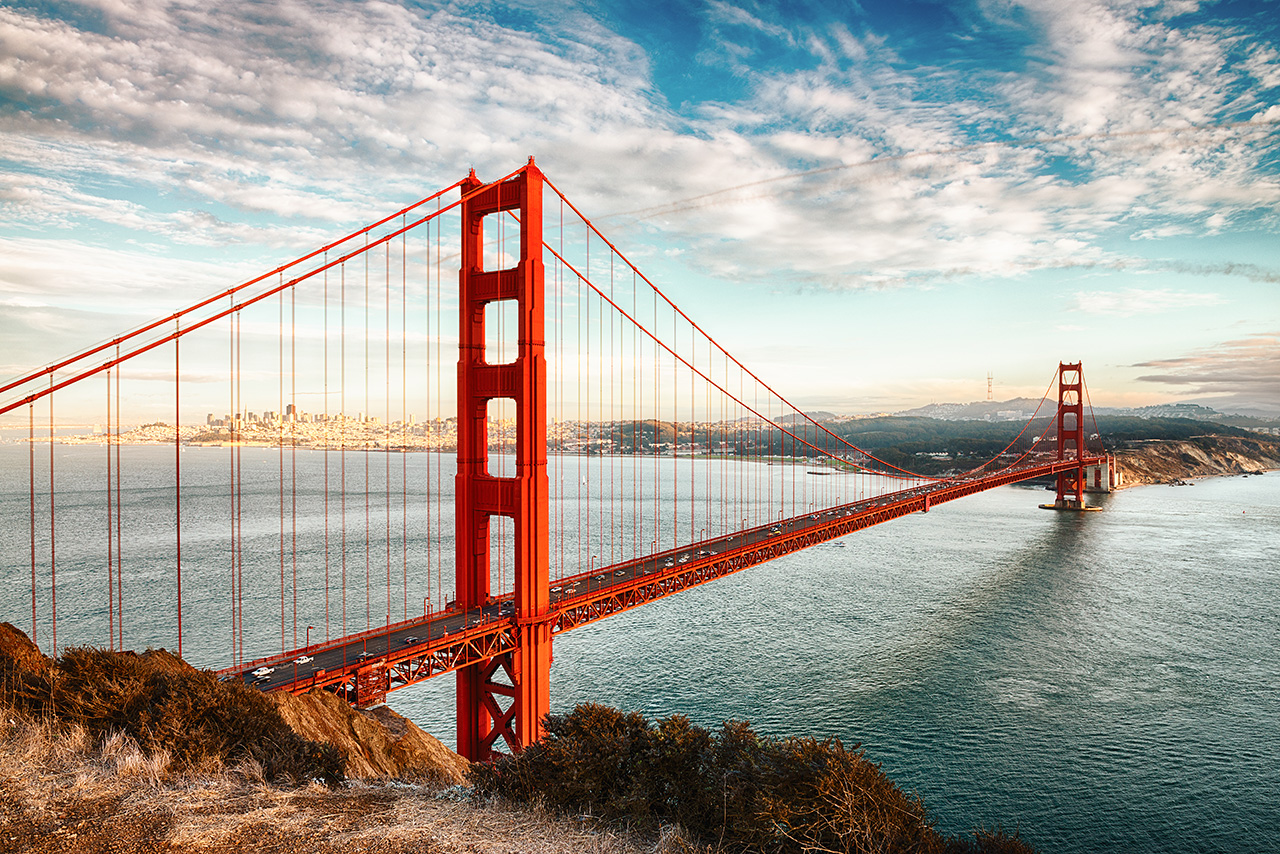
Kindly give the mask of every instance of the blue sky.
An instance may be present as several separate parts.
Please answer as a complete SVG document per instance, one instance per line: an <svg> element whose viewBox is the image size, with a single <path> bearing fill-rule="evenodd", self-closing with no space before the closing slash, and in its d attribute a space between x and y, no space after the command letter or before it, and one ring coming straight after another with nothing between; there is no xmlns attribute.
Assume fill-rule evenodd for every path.
<svg viewBox="0 0 1280 854"><path fill-rule="evenodd" d="M860 413L983 398L991 371L997 397L1038 396L1059 360L1083 360L1095 404L1138 405L1183 400L1280 415L1280 2L1013 2L597 2L593 3L133 2L0 3L0 375L13 375L268 268L476 170L496 178L535 154L540 166L692 315L743 361L802 406Z"/></svg>

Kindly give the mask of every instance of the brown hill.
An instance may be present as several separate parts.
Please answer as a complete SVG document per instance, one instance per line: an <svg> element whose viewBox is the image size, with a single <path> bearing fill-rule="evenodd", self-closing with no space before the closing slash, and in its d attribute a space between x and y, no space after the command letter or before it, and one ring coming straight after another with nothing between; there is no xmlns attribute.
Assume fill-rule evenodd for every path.
<svg viewBox="0 0 1280 854"><path fill-rule="evenodd" d="M26 714L67 727L79 725L101 739L118 732L135 737L146 751L167 751L176 761L194 764L205 756L234 760L250 755L270 768L278 765L283 744L306 755L327 744L342 754L343 774L360 779L395 778L450 784L462 783L469 764L436 739L387 707L358 712L332 693L317 690L300 697L283 694L264 695L237 682L219 683L212 673L199 671L163 648L140 654L71 647L56 661L44 655L21 630L5 622L0 625L0 702ZM311 776L300 767L287 775L300 778Z"/></svg>

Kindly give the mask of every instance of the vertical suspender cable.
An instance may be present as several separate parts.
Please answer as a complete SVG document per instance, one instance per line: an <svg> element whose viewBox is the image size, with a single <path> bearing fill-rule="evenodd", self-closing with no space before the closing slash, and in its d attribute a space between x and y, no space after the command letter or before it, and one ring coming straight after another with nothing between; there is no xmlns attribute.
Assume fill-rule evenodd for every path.
<svg viewBox="0 0 1280 854"><path fill-rule="evenodd" d="M426 590L426 603L433 603L433 570L431 559L436 550L432 541L432 524L433 502L431 473L432 469L434 416L433 412L434 394L432 384L432 304L431 297L433 265L432 250L439 245L439 225L436 221L437 235L433 243L430 222L426 226L426 258L424 282L427 290L423 302L426 308L426 340L425 353L427 364L423 374L425 387L425 407L423 427L425 439L424 453L425 469L423 475L425 560Z"/></svg>
<svg viewBox="0 0 1280 854"><path fill-rule="evenodd" d="M442 372L443 368L442 345L443 330L442 317L442 247L441 224L437 219L436 262L436 311L435 315L436 327L436 358L435 362L437 377L436 389L437 419L442 419L443 400L442 395L443 387ZM442 605L448 603L443 586L443 544L443 493L442 458L436 457L436 502L437 522L436 531L437 541L435 551L437 558L437 588L442 600Z"/></svg>
<svg viewBox="0 0 1280 854"><path fill-rule="evenodd" d="M608 415L604 421L610 425L609 443L610 455L609 471L610 475L610 564L615 563L619 560L615 548L620 535L621 514L618 510L618 490L616 485L615 470L617 455L613 441L616 434L614 427L617 423L617 414L615 406L615 398L616 386L619 380L615 363L615 330L619 326L615 322L616 312L610 312L609 330L610 334L609 350L610 404ZM614 253L610 251L609 258L610 281L609 286L610 300L614 300ZM601 383L605 382L602 369Z"/></svg>
<svg viewBox="0 0 1280 854"><path fill-rule="evenodd" d="M300 417L297 405L296 382L296 285L289 290L290 297L290 405L292 412L290 423L290 478L291 494L290 498L291 528L290 539L293 601L292 608L293 648L298 649L297 552L297 491L296 426Z"/></svg>
<svg viewBox="0 0 1280 854"><path fill-rule="evenodd" d="M57 657L57 619L56 596L55 491L54 444L54 397L52 393L48 394L49 403L49 503L50 549L51 607L52 656ZM53 387L53 372L50 371L50 386Z"/></svg>
<svg viewBox="0 0 1280 854"><path fill-rule="evenodd" d="M391 514L390 497L391 479L390 456L390 426L391 422L390 377L390 263L391 243L388 241L384 246L385 269L384 276L384 422L383 430L384 440L383 454L384 458L384 503L386 554L386 585L387 589L386 624L390 626L391 618Z"/></svg>
<svg viewBox="0 0 1280 854"><path fill-rule="evenodd" d="M123 602L123 522L124 508L122 498L121 434L122 428L121 420L122 413L120 387L123 370L118 363L115 373L115 412L116 422L115 433L116 437L115 448L116 564L116 580L117 628L119 644L117 648L121 651L125 650L123 634L124 613ZM116 353L117 363L119 360L119 347L117 344Z"/></svg>
<svg viewBox="0 0 1280 854"><path fill-rule="evenodd" d="M330 509L330 462L329 457L330 443L329 374L328 329L329 315L328 267L327 251L324 256L325 266L323 282L323 330L322 339L323 373L324 433L323 466L324 470L324 562L325 582L324 587L325 609L325 638L327 642L330 638L330 533L329 529Z"/></svg>
<svg viewBox="0 0 1280 854"><path fill-rule="evenodd" d="M401 270L402 274L401 293L401 428L401 482L402 492L401 501L402 517L401 521L402 541L401 545L402 559L402 581L404 604L404 619L407 619L407 533L408 529L407 512L407 460L408 438L407 363L407 233L402 238L402 249ZM402 228L406 220L402 215Z"/></svg>
<svg viewBox="0 0 1280 854"><path fill-rule="evenodd" d="M370 484L369 475L370 453L367 427L370 414L369 385L370 351L369 303L369 267L368 234L365 234L365 250L362 254L364 266L364 369L363 374L364 404L360 425L363 454L365 514L364 519L364 530L366 577L365 591L366 607L366 632L371 628L371 547Z"/></svg>
<svg viewBox="0 0 1280 854"><path fill-rule="evenodd" d="M109 649L115 650L115 606L114 583L114 527L112 467L112 443L111 368L105 372L106 380L106 520L107 538L107 580L109 623Z"/></svg>
<svg viewBox="0 0 1280 854"><path fill-rule="evenodd" d="M631 394L632 446L631 450L632 509L633 520L632 543L632 557L637 558L640 553L640 544L644 533L641 514L640 493L640 473L637 456L639 443L637 432L641 424L638 394L643 377L643 373L639 357L639 336L633 326L632 331L632 359ZM637 291L634 270L631 283L632 297L632 316L637 318Z"/></svg>
<svg viewBox="0 0 1280 854"><path fill-rule="evenodd" d="M285 578L284 469L284 433L287 416L285 409L283 389L284 368L283 363L283 290L277 293L278 311L277 335L278 343L278 410L276 414L277 424L278 488L279 524L278 550L279 562L281 653L287 652L286 633ZM282 284L283 278L282 272L280 278Z"/></svg>
<svg viewBox="0 0 1280 854"><path fill-rule="evenodd" d="M345 261L340 268L340 372L339 383L340 403L338 419L340 462L340 482L339 486L340 500L340 554L342 618L342 637L347 636L347 605L346 586L347 564L347 537L346 514L347 493L346 468L346 443L348 419L345 403L346 386L345 381L346 368L345 277Z"/></svg>
<svg viewBox="0 0 1280 854"><path fill-rule="evenodd" d="M178 657L182 659L183 653L182 589L182 518L181 503L182 493L181 460L180 379L180 340L175 327L174 348L174 365L175 387L174 391L175 483L175 548L177 611L177 635ZM176 327L179 322L175 321Z"/></svg>
<svg viewBox="0 0 1280 854"><path fill-rule="evenodd" d="M29 502L30 530L31 593L32 613L32 632L31 637L32 643L37 643L37 600L36 577L36 513L35 490L35 475L34 402L29 407ZM110 591L110 574L108 580L108 587Z"/></svg>
<svg viewBox="0 0 1280 854"><path fill-rule="evenodd" d="M556 388L557 404L556 413L560 428L557 432L556 443L556 496L557 552L556 556L557 578L564 576L564 512L565 494L564 427L565 413L564 366L565 344L564 313L565 296L564 291L564 266L562 260L564 248L564 203L562 198L559 202L559 239L560 253L556 260L556 310L557 316L556 335L557 345L555 355L557 367L557 384Z"/></svg>
<svg viewBox="0 0 1280 854"><path fill-rule="evenodd" d="M236 595L237 587L236 564L237 560L236 541L235 488L235 452L233 443L228 449L230 465L229 499L230 537L230 606L231 628L231 650L233 662L239 662L236 653ZM229 319L228 355L229 359L228 385L229 395L229 409L234 410L234 383L235 329L236 319L233 313Z"/></svg>
<svg viewBox="0 0 1280 854"><path fill-rule="evenodd" d="M578 276L577 285L577 301L576 347L575 434L580 437L590 413L583 409L582 367L584 358L583 343L583 323L589 312L589 306L584 303L582 296L582 279ZM580 445L575 460L575 513L577 524L578 567L579 571L584 560L583 520L584 512L589 514L589 508L584 511L584 479L581 474L582 458L586 448Z"/></svg>
<svg viewBox="0 0 1280 854"><path fill-rule="evenodd" d="M237 601L237 635L239 646L238 652L240 661L244 661L244 599L243 512L243 462L240 431L243 404L241 382L242 351L241 343L242 318L238 310L235 316L235 371L233 377L235 392L235 405L231 414L232 422L233 450L237 475L235 482L236 543L235 548L237 555L236 565L237 579L236 589Z"/></svg>

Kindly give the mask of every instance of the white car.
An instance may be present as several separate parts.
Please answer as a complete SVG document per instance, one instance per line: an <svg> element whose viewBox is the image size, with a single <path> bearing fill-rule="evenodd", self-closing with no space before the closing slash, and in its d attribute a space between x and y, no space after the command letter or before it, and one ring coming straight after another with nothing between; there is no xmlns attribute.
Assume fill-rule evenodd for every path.
<svg viewBox="0 0 1280 854"><path fill-rule="evenodd" d="M308 655L302 655L295 659L293 663L301 665L309 663L313 661L313 657Z"/></svg>
<svg viewBox="0 0 1280 854"><path fill-rule="evenodd" d="M252 672L252 675L259 678L267 676L274 672L274 668L265 666L257 669Z"/></svg>

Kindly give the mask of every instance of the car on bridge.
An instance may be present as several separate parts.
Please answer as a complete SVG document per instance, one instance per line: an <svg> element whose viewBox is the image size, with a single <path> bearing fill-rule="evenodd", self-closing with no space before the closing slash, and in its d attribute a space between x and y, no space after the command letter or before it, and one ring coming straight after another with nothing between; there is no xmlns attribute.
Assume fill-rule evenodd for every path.
<svg viewBox="0 0 1280 854"><path fill-rule="evenodd" d="M259 678L267 677L274 672L274 668L265 666L264 666L252 671L252 676Z"/></svg>
<svg viewBox="0 0 1280 854"><path fill-rule="evenodd" d="M308 655L303 655L293 660L293 664L303 665L309 663L313 661L313 657Z"/></svg>

